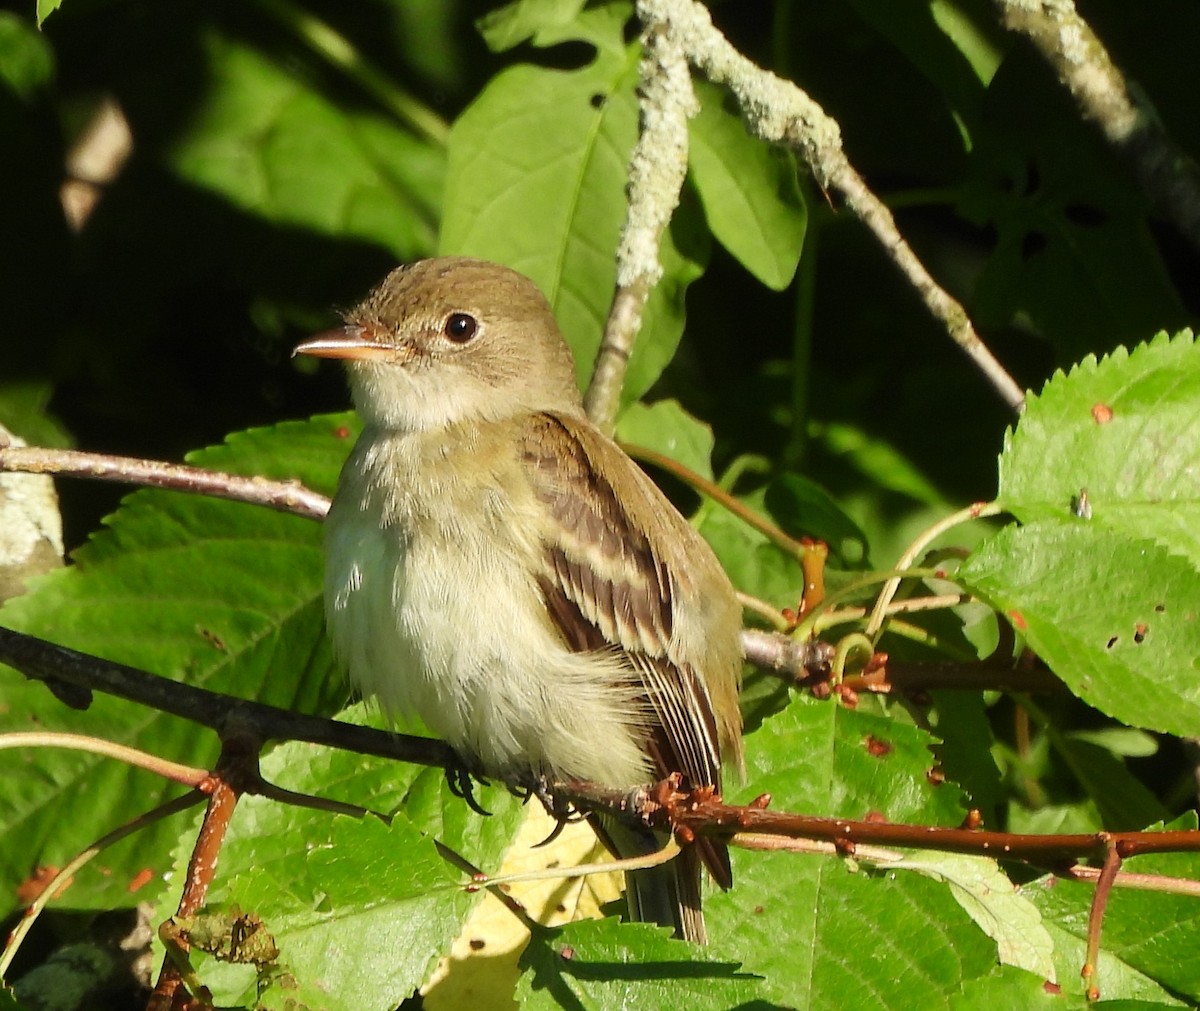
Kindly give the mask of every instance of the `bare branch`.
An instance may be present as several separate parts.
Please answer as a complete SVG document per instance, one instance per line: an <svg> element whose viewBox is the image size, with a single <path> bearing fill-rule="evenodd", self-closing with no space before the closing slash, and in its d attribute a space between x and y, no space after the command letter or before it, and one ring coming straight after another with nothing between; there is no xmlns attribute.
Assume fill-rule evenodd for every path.
<svg viewBox="0 0 1200 1011"><path fill-rule="evenodd" d="M48 474L95 479L195 493L258 505L318 520L323 519L329 507L329 499L295 481L277 481L259 477L247 477L178 464L77 451L0 445L0 471Z"/></svg>

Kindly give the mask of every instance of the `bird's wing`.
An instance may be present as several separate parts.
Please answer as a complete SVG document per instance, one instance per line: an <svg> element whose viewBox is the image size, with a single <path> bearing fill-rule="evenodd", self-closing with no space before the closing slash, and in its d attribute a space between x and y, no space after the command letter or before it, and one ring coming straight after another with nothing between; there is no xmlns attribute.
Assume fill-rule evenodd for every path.
<svg viewBox="0 0 1200 1011"><path fill-rule="evenodd" d="M680 770L693 785L720 785L721 738L709 688L700 672L706 657L684 655L677 628L682 603L696 597L695 571L715 563L707 549L691 550L697 535L635 464L587 422L567 415L532 414L522 433L521 454L531 485L553 520L543 535L544 553L541 589L550 614L571 650L620 649L643 686L653 717L647 748L661 775ZM619 498L612 487L618 467L627 471Z"/></svg>

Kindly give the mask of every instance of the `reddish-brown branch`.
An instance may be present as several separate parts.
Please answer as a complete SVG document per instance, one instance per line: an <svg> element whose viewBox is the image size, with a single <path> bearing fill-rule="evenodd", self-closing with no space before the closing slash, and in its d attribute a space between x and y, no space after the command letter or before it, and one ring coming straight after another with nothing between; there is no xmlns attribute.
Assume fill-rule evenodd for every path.
<svg viewBox="0 0 1200 1011"><path fill-rule="evenodd" d="M1100 953L1100 946L1104 914L1112 888L1122 864L1122 860L1119 845L1115 839L1109 840L1103 865L1096 883L1089 912L1086 959L1081 974L1085 982L1088 1000L1094 1001L1099 999L1100 993L1096 978Z"/></svg>
<svg viewBox="0 0 1200 1011"><path fill-rule="evenodd" d="M727 805L709 789L679 791L677 781L668 779L647 790L625 792L577 782L554 784L554 794L584 807L600 806L624 817L662 829L672 829L686 836L702 834L723 837L736 846L738 833L824 841L850 852L856 844L938 850L1024 861L1038 866L1068 869L1082 856L1102 860L1112 851L1123 858L1146 853L1200 851L1200 831L1112 832L1042 835L811 816L767 810L768 796L746 806Z"/></svg>
<svg viewBox="0 0 1200 1011"><path fill-rule="evenodd" d="M230 783L218 777L214 777L210 798L190 860L182 894L176 915L182 917L193 915L203 903L215 874L220 850L240 794ZM168 956L164 961L155 989L147 1005L147 1011L168 1011L179 1004L177 998L185 996L180 989L180 972ZM177 942L186 950L187 942L181 937Z"/></svg>

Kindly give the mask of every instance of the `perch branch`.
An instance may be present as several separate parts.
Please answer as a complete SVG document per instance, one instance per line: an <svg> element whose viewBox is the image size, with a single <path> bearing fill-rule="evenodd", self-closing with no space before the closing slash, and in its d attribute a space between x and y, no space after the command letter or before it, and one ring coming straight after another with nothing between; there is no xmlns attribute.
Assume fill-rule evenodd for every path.
<svg viewBox="0 0 1200 1011"><path fill-rule="evenodd" d="M441 741L361 727L326 718L303 715L261 703L233 698L56 645L35 637L0 627L0 661L23 673L26 677L73 689L85 708L92 691L98 691L151 707L224 733L233 724L263 740L273 739L296 740L435 767L445 767L455 759L452 750Z"/></svg>

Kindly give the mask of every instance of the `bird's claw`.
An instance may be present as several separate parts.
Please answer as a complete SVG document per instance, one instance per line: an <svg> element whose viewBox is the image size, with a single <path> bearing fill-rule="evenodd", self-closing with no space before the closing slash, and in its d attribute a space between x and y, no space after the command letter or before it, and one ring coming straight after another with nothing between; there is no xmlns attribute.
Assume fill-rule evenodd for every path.
<svg viewBox="0 0 1200 1011"><path fill-rule="evenodd" d="M474 785L476 777L484 786L489 785L487 781L481 777L473 776L468 765L460 760L446 765L445 774L448 787L452 795L465 801L468 806L477 813L484 816L491 816L492 813L481 806L474 794Z"/></svg>

